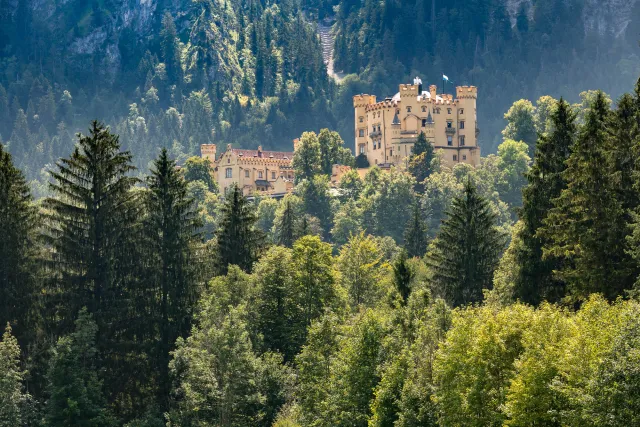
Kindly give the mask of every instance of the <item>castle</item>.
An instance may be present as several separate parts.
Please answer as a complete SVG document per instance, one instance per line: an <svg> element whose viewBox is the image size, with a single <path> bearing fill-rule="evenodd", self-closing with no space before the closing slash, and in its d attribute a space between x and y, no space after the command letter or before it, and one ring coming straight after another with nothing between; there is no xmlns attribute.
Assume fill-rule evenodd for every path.
<svg viewBox="0 0 640 427"><path fill-rule="evenodd" d="M260 145L257 150L237 149L233 148L228 144L225 152L217 159L216 154L216 144L201 144L201 157L210 160L214 173L214 179L218 184L222 195L233 184L237 184L243 191L243 195L252 195L256 192L262 192L274 197L281 197L293 189L294 173L292 166L293 152L263 151Z"/></svg>
<svg viewBox="0 0 640 427"><path fill-rule="evenodd" d="M378 102L375 95L357 95L353 97L355 116L355 155L365 155L370 165L377 165L381 167L406 166L414 144L420 132L424 133L436 150L443 150L443 164L451 167L458 163L465 163L475 166L480 163L480 150L477 139L478 135L476 104L477 96L477 88L473 86L457 86L455 100L451 94L437 94L437 86L431 85L428 91L423 91L421 79L416 78L413 85L401 84L396 95Z"/></svg>

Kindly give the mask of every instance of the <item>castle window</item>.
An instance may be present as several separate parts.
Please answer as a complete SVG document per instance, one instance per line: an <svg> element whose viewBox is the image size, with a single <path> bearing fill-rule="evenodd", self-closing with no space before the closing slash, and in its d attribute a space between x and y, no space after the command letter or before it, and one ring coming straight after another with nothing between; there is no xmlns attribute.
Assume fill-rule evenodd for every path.
<svg viewBox="0 0 640 427"><path fill-rule="evenodd" d="M261 171L259 171L258 175L259 179L263 179L263 172Z"/></svg>
<svg viewBox="0 0 640 427"><path fill-rule="evenodd" d="M232 178L232 168L226 168L225 173L225 177L228 178Z"/></svg>
<svg viewBox="0 0 640 427"><path fill-rule="evenodd" d="M464 109L459 109L459 114L462 115L464 114Z"/></svg>
<svg viewBox="0 0 640 427"><path fill-rule="evenodd" d="M457 161L457 155L453 155L453 161Z"/></svg>
<svg viewBox="0 0 640 427"><path fill-rule="evenodd" d="M293 173L289 173L289 179L293 179Z"/></svg>
<svg viewBox="0 0 640 427"><path fill-rule="evenodd" d="M393 156L393 150L390 150L390 156Z"/></svg>
<svg viewBox="0 0 640 427"><path fill-rule="evenodd" d="M362 123L363 123L364 119L364 117L360 116L359 118L359 122Z"/></svg>
<svg viewBox="0 0 640 427"><path fill-rule="evenodd" d="M451 108L447 108L447 113L449 114L453 113L452 112Z"/></svg>
<svg viewBox="0 0 640 427"><path fill-rule="evenodd" d="M448 146L452 146L453 144L452 140L452 136L447 136L447 142Z"/></svg>
<svg viewBox="0 0 640 427"><path fill-rule="evenodd" d="M364 154L365 150L365 148L364 144L360 144L359 147L359 152L360 154Z"/></svg>
<svg viewBox="0 0 640 427"><path fill-rule="evenodd" d="M422 107L422 112L426 112L427 110L425 106Z"/></svg>
<svg viewBox="0 0 640 427"><path fill-rule="evenodd" d="M462 160L465 161L467 160L467 156L466 155L462 155Z"/></svg>
<svg viewBox="0 0 640 427"><path fill-rule="evenodd" d="M245 170L245 177L248 178L250 177L250 172L249 170Z"/></svg>
<svg viewBox="0 0 640 427"><path fill-rule="evenodd" d="M465 136L459 136L459 145L461 146L465 146Z"/></svg>
<svg viewBox="0 0 640 427"><path fill-rule="evenodd" d="M465 127L465 123L464 121L460 121L459 123L459 127L460 129L464 129Z"/></svg>
<svg viewBox="0 0 640 427"><path fill-rule="evenodd" d="M272 179L275 180L276 178L276 172L272 171Z"/></svg>
<svg viewBox="0 0 640 427"><path fill-rule="evenodd" d="M426 125L426 119L422 119L422 127L425 127Z"/></svg>
<svg viewBox="0 0 640 427"><path fill-rule="evenodd" d="M230 159L231 161L230 157L227 157L228 164L229 162L230 164Z"/></svg>
<svg viewBox="0 0 640 427"><path fill-rule="evenodd" d="M376 158L375 160L375 164L378 164L378 160Z"/></svg>
<svg viewBox="0 0 640 427"><path fill-rule="evenodd" d="M365 132L364 129L359 129L359 137L363 137L365 136L364 133Z"/></svg>
<svg viewBox="0 0 640 427"><path fill-rule="evenodd" d="M451 121L447 121L447 128L452 128L452 123Z"/></svg>
<svg viewBox="0 0 640 427"><path fill-rule="evenodd" d="M374 140L373 143L373 150L376 150L377 146L377 141Z"/></svg>
<svg viewBox="0 0 640 427"><path fill-rule="evenodd" d="M407 112L410 113L411 113L412 110L410 106L407 107Z"/></svg>

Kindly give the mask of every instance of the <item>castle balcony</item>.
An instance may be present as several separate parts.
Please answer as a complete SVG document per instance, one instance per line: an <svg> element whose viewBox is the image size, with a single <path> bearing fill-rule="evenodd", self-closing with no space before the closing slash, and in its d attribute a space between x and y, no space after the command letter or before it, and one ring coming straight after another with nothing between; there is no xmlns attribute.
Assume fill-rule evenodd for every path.
<svg viewBox="0 0 640 427"><path fill-rule="evenodd" d="M380 131L377 131L369 133L369 137L371 138L375 138L376 137L381 136L381 132Z"/></svg>
<svg viewBox="0 0 640 427"><path fill-rule="evenodd" d="M452 135L456 133L456 128L454 127L447 127L446 126L445 131L447 135Z"/></svg>

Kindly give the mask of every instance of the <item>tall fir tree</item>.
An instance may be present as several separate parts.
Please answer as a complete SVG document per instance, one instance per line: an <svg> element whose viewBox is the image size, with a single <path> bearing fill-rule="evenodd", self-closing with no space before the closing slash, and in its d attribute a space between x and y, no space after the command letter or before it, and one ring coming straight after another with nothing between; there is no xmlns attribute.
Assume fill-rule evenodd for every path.
<svg viewBox="0 0 640 427"><path fill-rule="evenodd" d="M225 201L222 210L222 215L217 236L217 267L220 274L226 274L229 265L236 265L246 272L250 272L254 263L257 259L262 242L262 236L255 226L257 219L254 207L242 193L241 189L236 185L232 185L227 192Z"/></svg>
<svg viewBox="0 0 640 427"><path fill-rule="evenodd" d="M198 298L200 285L198 248L202 239L197 231L201 225L194 200L188 196L186 181L177 169L175 161L170 159L166 149L163 149L158 159L154 161L154 167L147 181L149 190L146 194L145 236L148 240L151 258L149 274L145 275L153 288L153 295L157 295L158 300L151 312L157 312L154 326L158 329L160 337L157 355L157 366L160 377L159 395L165 409L170 390L170 382L168 369L170 354L178 337L186 337L191 329L194 307Z"/></svg>
<svg viewBox="0 0 640 427"><path fill-rule="evenodd" d="M393 274L395 286L402 299L403 305L407 302L411 292L411 284L415 276L415 273L408 262L407 250L402 249L396 257L393 264Z"/></svg>
<svg viewBox="0 0 640 427"><path fill-rule="evenodd" d="M33 207L29 188L23 175L13 164L11 155L0 145L0 230L2 230L2 243L0 247L0 325L6 325L8 321L13 326L14 334L21 342L23 338L27 341L22 343L23 347L31 341L27 336L33 337L36 329L36 322L39 310L35 310L37 303L35 250L36 246L34 231L37 225L36 209Z"/></svg>
<svg viewBox="0 0 640 427"><path fill-rule="evenodd" d="M483 297L483 289L491 289L492 285L493 273L497 265L505 243L504 237L496 228L496 217L486 199L479 195L476 186L468 179L465 184L463 194L454 199L434 243L433 249L427 256L427 263L432 270L431 287L453 306L458 306L480 302Z"/></svg>
<svg viewBox="0 0 640 427"><path fill-rule="evenodd" d="M102 379L98 376L99 356L96 346L96 336L98 332L98 327L89 313L83 308L80 312L75 323L75 331L68 336L61 338L55 347L47 374L49 398L45 408L45 418L47 426L88 426L105 427L118 425L107 407L107 403L102 388Z"/></svg>
<svg viewBox="0 0 640 427"><path fill-rule="evenodd" d="M558 302L564 295L565 290L564 283L553 275L553 271L559 268L560 264L557 258L543 258L542 247L549 242L545 237L537 233L553 204L553 200L558 197L567 184L562 176L576 138L577 127L575 122L576 116L567 102L561 98L551 116L552 129L550 133L540 135L532 167L526 176L528 183L523 190L523 205L519 213L523 225L522 232L516 238L522 242L515 254L516 270L514 285L514 297L524 302L537 305L542 301Z"/></svg>
<svg viewBox="0 0 640 427"><path fill-rule="evenodd" d="M632 286L634 281L631 258L626 252L626 237L628 233L627 215L615 189L613 162L608 152L611 135L610 122L611 114L603 92L598 92L596 98L587 114L585 124L580 132L570 156L563 176L567 183L544 222L543 235L550 242L543 247L544 257L560 259L562 263L557 272L557 277L566 282L572 300L581 300L594 292L602 292L607 298L614 299Z"/></svg>
<svg viewBox="0 0 640 427"><path fill-rule="evenodd" d="M117 411L127 417L139 410L150 388L140 385L148 379L149 373L146 358L133 356L144 352L146 341L153 336L145 317L151 304L151 295L141 287L141 263L145 262L140 246L136 244L140 231L140 202L132 188L139 180L129 175L133 172L131 153L120 151L119 137L95 120L91 125L89 135L78 135L78 142L70 157L61 159L57 164L57 170L51 172L52 180L50 187L55 196L45 200L45 221L43 238L50 248L48 264L50 280L47 291L48 319L56 324L57 334L63 335L71 331L75 317L82 307L87 307L98 327L96 346L101 355L102 369L107 369L112 373L106 380L105 388L110 400L124 403ZM126 404L118 397L126 395ZM137 376L131 376L130 371L137 371Z"/></svg>
<svg viewBox="0 0 640 427"><path fill-rule="evenodd" d="M421 257L425 254L427 247L427 229L426 224L422 217L422 214L419 203L415 202L412 208L412 214L410 219L407 224L404 235L405 246L408 256L412 258L417 257Z"/></svg>

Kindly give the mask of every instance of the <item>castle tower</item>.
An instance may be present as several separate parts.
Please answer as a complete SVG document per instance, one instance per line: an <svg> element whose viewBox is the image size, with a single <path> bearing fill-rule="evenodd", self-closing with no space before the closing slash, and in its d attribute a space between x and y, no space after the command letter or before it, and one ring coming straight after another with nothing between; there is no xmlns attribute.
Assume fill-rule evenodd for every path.
<svg viewBox="0 0 640 427"><path fill-rule="evenodd" d="M214 144L201 144L201 157L206 159L210 161L211 165L215 164L216 158L216 145Z"/></svg>
<svg viewBox="0 0 640 427"><path fill-rule="evenodd" d="M355 154L356 156L362 153L366 154L368 151L368 118L366 110L367 106L376 104L376 96L374 95L361 94L353 97L355 130Z"/></svg>

